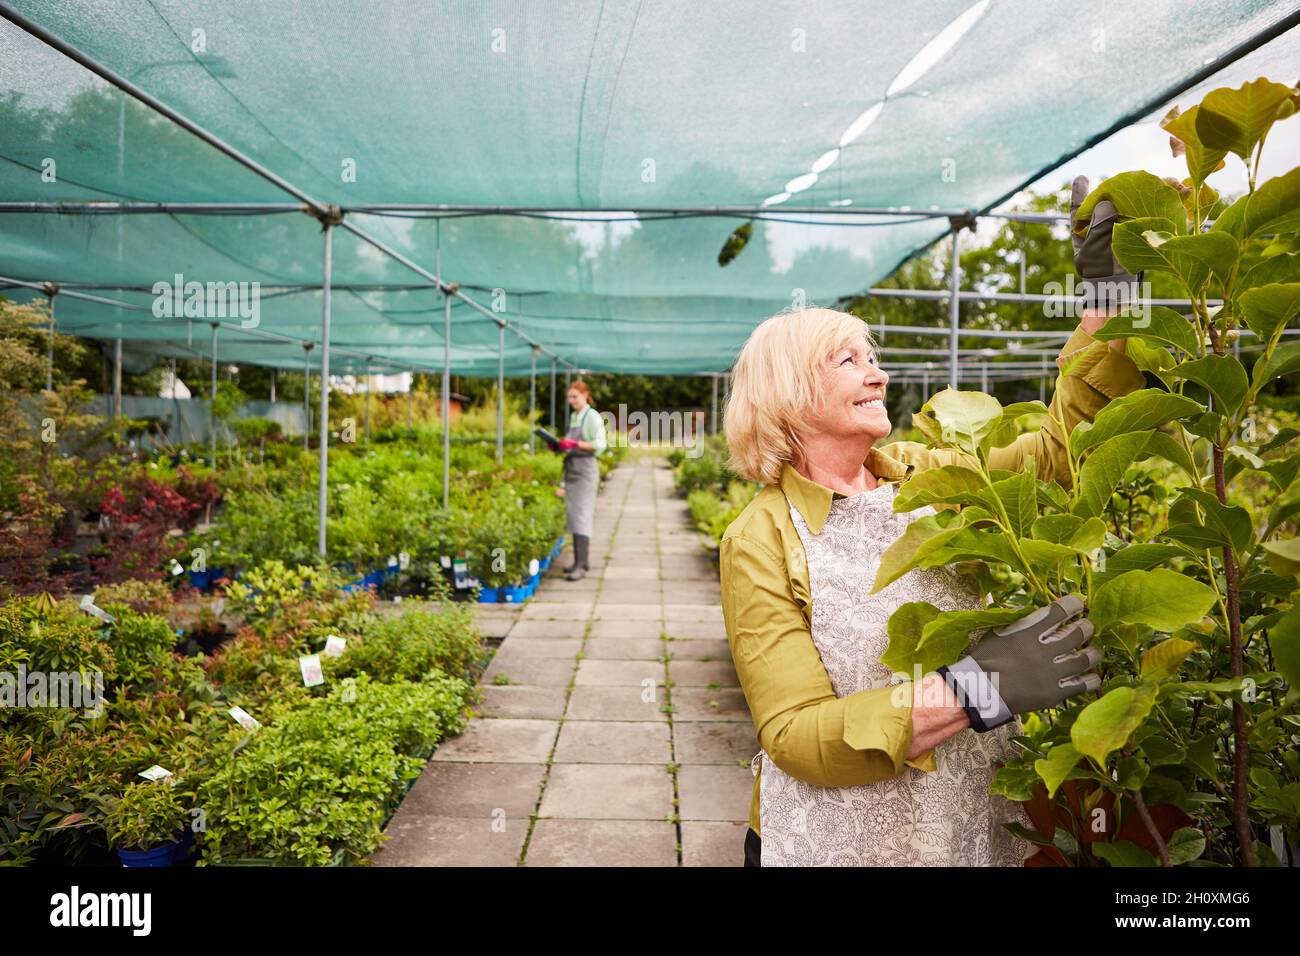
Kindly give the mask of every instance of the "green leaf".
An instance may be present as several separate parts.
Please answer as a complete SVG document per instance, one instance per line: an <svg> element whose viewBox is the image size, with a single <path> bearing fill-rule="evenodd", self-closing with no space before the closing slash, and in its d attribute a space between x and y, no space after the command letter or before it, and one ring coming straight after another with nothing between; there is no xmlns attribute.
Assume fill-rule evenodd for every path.
<svg viewBox="0 0 1300 956"><path fill-rule="evenodd" d="M885 550L881 558L872 592L877 593L916 566L916 562L924 557L928 552L936 549L944 544L962 529L962 524L957 515L950 511L943 511L932 515L924 516L909 524L903 534Z"/></svg>
<svg viewBox="0 0 1300 956"><path fill-rule="evenodd" d="M1029 416L1040 417L1047 413L1047 407L1040 402L1018 402L1004 407L1001 418L990 430L983 444L983 448L986 454L992 448L1004 447L1010 444L1022 433L1021 421Z"/></svg>
<svg viewBox="0 0 1300 956"><path fill-rule="evenodd" d="M922 410L929 410L940 427L942 439L945 443L957 446L971 455L976 455L981 444L988 436L1003 414L1002 406L994 397L979 392L963 391L946 388L932 396Z"/></svg>
<svg viewBox="0 0 1300 956"><path fill-rule="evenodd" d="M1271 569L1278 575L1300 575L1300 538L1266 541L1263 546L1268 555L1268 561Z"/></svg>
<svg viewBox="0 0 1300 956"><path fill-rule="evenodd" d="M1046 786L1049 798L1054 796L1057 790L1079 763L1082 756L1073 744L1063 742L1052 747L1045 758L1036 760L1033 768Z"/></svg>
<svg viewBox="0 0 1300 956"><path fill-rule="evenodd" d="M1115 843L1092 843L1092 850L1093 856L1099 857L1113 866L1156 866L1156 858L1135 843L1131 843L1126 840L1115 840Z"/></svg>
<svg viewBox="0 0 1300 956"><path fill-rule="evenodd" d="M1077 457L1085 450L1119 434L1149 431L1170 421L1190 418L1204 412L1203 406L1188 398L1159 389L1142 389L1112 400L1103 407L1092 423L1082 423L1074 428L1069 438L1071 453Z"/></svg>
<svg viewBox="0 0 1300 956"><path fill-rule="evenodd" d="M1196 119L1200 109L1199 105L1193 106L1183 113L1162 121L1161 126L1183 145L1190 178L1194 188L1199 187L1207 177L1225 165L1226 149L1212 149L1205 146L1202 142L1196 128Z"/></svg>
<svg viewBox="0 0 1300 956"><path fill-rule="evenodd" d="M1198 470L1186 447L1164 431L1155 430L1149 433L1149 440L1142 456L1158 455L1168 461L1180 467L1190 476L1197 474Z"/></svg>
<svg viewBox="0 0 1300 956"><path fill-rule="evenodd" d="M1173 378L1186 379L1206 387L1216 399L1216 411L1230 418L1236 414L1249 389L1249 383L1242 363L1232 356L1211 354L1199 359L1183 362L1174 367L1170 374Z"/></svg>
<svg viewBox="0 0 1300 956"><path fill-rule="evenodd" d="M1249 514L1243 507L1222 505L1213 494L1193 488L1184 488L1180 499L1195 501L1205 513L1205 524L1217 533L1221 541L1233 548L1240 556L1252 549L1255 542L1255 531ZM1175 512L1171 507L1171 520Z"/></svg>
<svg viewBox="0 0 1300 956"><path fill-rule="evenodd" d="M887 630L890 640L889 646L880 661L894 672L911 675L913 670L913 663L917 657L917 648L922 637L924 626L938 616L940 610L927 602L909 602L900 606L891 616L887 624Z"/></svg>
<svg viewBox="0 0 1300 956"><path fill-rule="evenodd" d="M1208 278L1210 271L1207 265L1199 259L1178 251L1176 246L1165 247L1176 239L1179 231L1172 220L1161 218L1139 218L1114 225L1112 236L1112 249L1115 259L1131 272L1164 272L1178 276L1192 293L1197 293ZM1179 219L1185 217L1180 204Z"/></svg>
<svg viewBox="0 0 1300 956"><path fill-rule="evenodd" d="M951 664L967 653L973 633L1006 625L1029 613L1033 608L990 608L981 610L944 611L924 625L921 638L916 647L917 661L921 664L922 673L928 673L943 665Z"/></svg>
<svg viewBox="0 0 1300 956"><path fill-rule="evenodd" d="M1190 321L1171 308L1164 306L1150 306L1145 314L1122 313L1111 318L1093 334L1095 338L1106 341L1124 338L1140 338L1158 345L1174 347L1190 355L1198 354L1196 334Z"/></svg>
<svg viewBox="0 0 1300 956"><path fill-rule="evenodd" d="M1294 373L1300 369L1300 341L1278 346L1270 356L1261 356L1254 366L1252 380L1256 390L1260 389L1277 378Z"/></svg>
<svg viewBox="0 0 1300 956"><path fill-rule="evenodd" d="M1288 87L1261 77L1234 89L1225 87L1213 90L1202 99L1194 123L1200 142L1209 149L1231 151L1249 164L1256 145L1266 137L1273 123L1291 116L1296 110L1293 91Z"/></svg>
<svg viewBox="0 0 1300 956"><path fill-rule="evenodd" d="M1220 778L1215 753L1217 740L1215 733L1207 733L1188 744L1187 749L1188 762L1203 778L1217 782Z"/></svg>
<svg viewBox="0 0 1300 956"><path fill-rule="evenodd" d="M1126 790L1139 790L1150 773L1150 764L1136 756L1124 756L1117 761L1115 782L1122 788Z"/></svg>
<svg viewBox="0 0 1300 956"><path fill-rule="evenodd" d="M1104 542L1106 529L1104 522L1097 518L1084 519L1078 516L1069 514L1043 515L1032 523L1032 538L1066 546L1082 554L1093 554Z"/></svg>
<svg viewBox="0 0 1300 956"><path fill-rule="evenodd" d="M999 499L1006 514L1011 533L1017 537L1023 537L1029 533L1029 528L1037 514L1036 495L1037 490L1033 457L1028 457L1025 462L1026 470L1010 478L992 483L993 490Z"/></svg>
<svg viewBox="0 0 1300 956"><path fill-rule="evenodd" d="M1218 217L1210 231L1228 233L1243 243L1262 232L1282 233L1293 232L1300 227L1300 167L1296 167L1260 185L1254 192L1243 195Z"/></svg>
<svg viewBox="0 0 1300 956"><path fill-rule="evenodd" d="M1106 509L1116 488L1123 479L1126 471L1143 452L1150 438L1149 432L1134 432L1115 436L1103 442L1092 451L1079 474L1079 497L1071 512L1082 517L1098 516Z"/></svg>
<svg viewBox="0 0 1300 956"><path fill-rule="evenodd" d="M1171 865L1183 865L1200 858L1206 847L1206 838L1201 831L1193 827L1184 827L1175 832L1167 843L1166 850Z"/></svg>
<svg viewBox="0 0 1300 956"><path fill-rule="evenodd" d="M1098 700L1091 703L1080 711L1070 730L1071 740L1079 752L1091 758L1100 766L1104 766L1108 755L1124 746L1132 735L1145 721L1156 699L1156 688L1154 684L1144 683L1134 687L1115 687Z"/></svg>
<svg viewBox="0 0 1300 956"><path fill-rule="evenodd" d="M1268 284L1249 289L1240 295L1237 300L1245 323L1260 339L1263 344L1271 342L1278 330L1283 328L1300 315L1300 282ZM1300 262L1296 265L1297 271L1293 275L1300 275Z"/></svg>
<svg viewBox="0 0 1300 956"><path fill-rule="evenodd" d="M1300 274L1300 254L1279 253L1264 259L1252 267L1238 278L1235 287L1237 300L1248 290L1270 284L1287 284Z"/></svg>
<svg viewBox="0 0 1300 956"><path fill-rule="evenodd" d="M1171 637L1149 648L1142 656L1140 668L1140 675L1143 680L1162 681L1174 677L1186 659L1197 648L1193 642L1178 638Z"/></svg>
<svg viewBox="0 0 1300 956"><path fill-rule="evenodd" d="M983 495L987 488L983 478L978 471L959 465L945 465L918 472L900 486L894 499L893 508L895 512L907 512L926 505L942 503L987 504Z"/></svg>
<svg viewBox="0 0 1300 956"><path fill-rule="evenodd" d="M1183 549L1168 545L1144 543L1125 547L1106 557L1105 570L1102 577L1094 577L1094 584L1098 587L1107 580L1132 570L1148 570L1167 561L1173 557L1184 554Z"/></svg>
<svg viewBox="0 0 1300 956"><path fill-rule="evenodd" d="M1179 628L1200 620L1218 599L1214 590L1199 581L1167 569L1129 571L1111 579L1095 591L1092 608L1088 615L1098 634L1119 623L1144 624L1162 632L1171 633Z"/></svg>
<svg viewBox="0 0 1300 956"><path fill-rule="evenodd" d="M1185 232L1185 213L1178 192L1162 179L1148 172L1139 170L1121 173L1104 180L1086 197L1074 216L1073 229L1076 235L1084 236L1096 205L1102 199L1110 199L1120 216L1131 219L1142 218L1162 218L1171 224L1175 233Z"/></svg>
<svg viewBox="0 0 1300 956"><path fill-rule="evenodd" d="M1191 288L1200 289L1207 275L1213 274L1225 288L1228 284L1238 261L1239 248L1235 239L1223 233L1206 232L1184 236L1176 236L1167 240L1158 250L1172 264L1177 265L1177 270Z"/></svg>

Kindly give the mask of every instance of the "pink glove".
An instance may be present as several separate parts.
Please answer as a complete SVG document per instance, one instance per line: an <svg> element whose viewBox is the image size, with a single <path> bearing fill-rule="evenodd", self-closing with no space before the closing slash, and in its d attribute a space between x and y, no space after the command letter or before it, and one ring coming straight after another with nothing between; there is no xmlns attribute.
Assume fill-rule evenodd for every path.
<svg viewBox="0 0 1300 956"><path fill-rule="evenodd" d="M558 445L561 451L566 451L576 449L578 446L578 441L568 438L564 438L559 441Z"/></svg>

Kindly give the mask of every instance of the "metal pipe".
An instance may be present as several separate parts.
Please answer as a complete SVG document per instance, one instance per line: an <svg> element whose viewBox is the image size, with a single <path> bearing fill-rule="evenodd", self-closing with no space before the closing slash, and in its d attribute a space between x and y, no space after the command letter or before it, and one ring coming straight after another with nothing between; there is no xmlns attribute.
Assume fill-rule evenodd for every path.
<svg viewBox="0 0 1300 956"><path fill-rule="evenodd" d="M270 370L270 400L273 404L276 400L276 387L277 383L276 378L276 369L273 365Z"/></svg>
<svg viewBox="0 0 1300 956"><path fill-rule="evenodd" d="M536 414L536 363L538 351L535 347L531 352L530 385L529 428L529 453L533 454L535 450L535 437L533 431Z"/></svg>
<svg viewBox="0 0 1300 956"><path fill-rule="evenodd" d="M501 323L498 327L499 335L498 352L497 405L496 457L498 465L503 464L504 410L505 405L504 378L505 325Z"/></svg>
<svg viewBox="0 0 1300 956"><path fill-rule="evenodd" d="M331 321L332 231L330 224L326 222L323 229L322 329L322 346L320 379L319 452L318 527L318 554L323 560L326 556L327 542L327 494L329 426L329 373Z"/></svg>
<svg viewBox="0 0 1300 956"><path fill-rule="evenodd" d="M549 422L552 430L556 429L558 425L557 420L556 406L557 392L557 360L552 356L550 383L550 413Z"/></svg>
<svg viewBox="0 0 1300 956"><path fill-rule="evenodd" d="M717 436L718 414L718 377L716 373L711 374L712 383L711 390L712 394L711 405L711 431L713 435Z"/></svg>
<svg viewBox="0 0 1300 956"><path fill-rule="evenodd" d="M119 336L115 339L114 356L113 390L112 405L113 409L112 416L115 428L122 414L122 340Z"/></svg>
<svg viewBox="0 0 1300 956"><path fill-rule="evenodd" d="M212 467L215 473L217 465L217 417L216 412L217 384L218 333L219 325L213 322L211 341L211 375L209 416L210 420Z"/></svg>
<svg viewBox="0 0 1300 956"><path fill-rule="evenodd" d="M373 374L367 365L365 375L365 441L367 445L371 442L371 393L373 382Z"/></svg>
<svg viewBox="0 0 1300 956"><path fill-rule="evenodd" d="M53 391L54 369L54 345L56 333L55 300L56 292L50 290L48 297L50 316L49 332L47 348L47 390Z"/></svg>
<svg viewBox="0 0 1300 956"><path fill-rule="evenodd" d="M950 335L949 347L950 351L949 387L954 390L959 389L958 348L960 273L960 227L955 227L952 231L952 240L950 270L949 331Z"/></svg>
<svg viewBox="0 0 1300 956"><path fill-rule="evenodd" d="M307 342L304 346L304 429L303 443L304 450L309 450L309 438L311 427L310 402L310 354L311 344Z"/></svg>
<svg viewBox="0 0 1300 956"><path fill-rule="evenodd" d="M444 355L442 387L443 475L443 510L449 509L450 457L450 384L451 342L451 297L444 292ZM440 235L437 252L437 267L440 272Z"/></svg>

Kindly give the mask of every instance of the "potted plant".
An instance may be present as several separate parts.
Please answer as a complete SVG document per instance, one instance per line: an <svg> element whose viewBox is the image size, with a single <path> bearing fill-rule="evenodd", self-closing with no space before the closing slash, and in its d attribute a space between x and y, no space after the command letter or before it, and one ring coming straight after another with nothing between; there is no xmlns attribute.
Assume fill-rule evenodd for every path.
<svg viewBox="0 0 1300 956"><path fill-rule="evenodd" d="M134 782L127 785L120 796L108 803L105 824L111 845L115 846L123 867L163 867L173 865L184 840L184 830L188 815L176 790L166 782Z"/></svg>

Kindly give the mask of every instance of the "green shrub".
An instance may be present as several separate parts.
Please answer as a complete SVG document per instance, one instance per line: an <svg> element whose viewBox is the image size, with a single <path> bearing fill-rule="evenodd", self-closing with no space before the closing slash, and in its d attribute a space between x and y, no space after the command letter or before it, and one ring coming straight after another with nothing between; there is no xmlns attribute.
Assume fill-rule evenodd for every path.
<svg viewBox="0 0 1300 956"><path fill-rule="evenodd" d="M359 634L347 637L347 648L341 658L325 658L325 673L328 680L366 674L379 682L416 681L435 671L458 676L467 675L471 667L482 655L483 645L470 606L465 604L448 604L439 608L415 605L399 615L367 618Z"/></svg>
<svg viewBox="0 0 1300 956"><path fill-rule="evenodd" d="M188 812L175 788L166 780L156 782L144 781L131 783L124 788L121 794L108 802L104 825L111 845L121 849L148 850L169 844L178 839L188 820Z"/></svg>
<svg viewBox="0 0 1300 956"><path fill-rule="evenodd" d="M206 830L198 835L203 864L222 864L247 858L278 865L326 865L341 851L349 861L363 860L380 845L385 818L423 766L431 748L448 733L457 733L464 727L464 702L471 686L455 677L435 676L422 683L383 684L361 673L350 684L334 686L327 697L317 698L254 734L248 745L223 764L200 789L198 804L207 811Z"/></svg>

